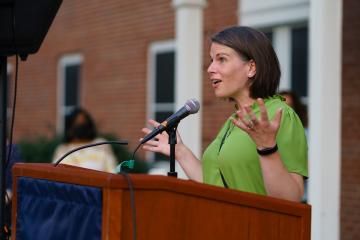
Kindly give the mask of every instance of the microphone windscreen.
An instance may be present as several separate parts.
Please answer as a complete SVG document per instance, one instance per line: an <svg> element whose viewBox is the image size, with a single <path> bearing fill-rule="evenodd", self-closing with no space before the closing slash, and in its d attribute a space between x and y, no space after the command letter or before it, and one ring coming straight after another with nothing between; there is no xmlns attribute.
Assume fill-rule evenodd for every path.
<svg viewBox="0 0 360 240"><path fill-rule="evenodd" d="M199 111L200 107L200 103L196 99L192 98L192 99L187 100L185 104L186 109L188 110L190 114L197 113Z"/></svg>

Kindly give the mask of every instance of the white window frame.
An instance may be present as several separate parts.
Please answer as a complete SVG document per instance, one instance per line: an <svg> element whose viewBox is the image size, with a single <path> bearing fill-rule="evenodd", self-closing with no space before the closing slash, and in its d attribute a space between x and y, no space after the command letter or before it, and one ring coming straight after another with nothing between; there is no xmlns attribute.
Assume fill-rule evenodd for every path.
<svg viewBox="0 0 360 240"><path fill-rule="evenodd" d="M301 22L303 23L291 24L280 26L269 27L265 29L272 30L272 35L273 41L272 39L274 49L278 57L281 68L281 77L279 87L280 92L284 90L286 91L294 89L291 82L292 70L292 29L299 27L305 26L308 24L305 22ZM307 104L308 102L308 96L301 98L302 103ZM309 80L309 70L307 74Z"/></svg>
<svg viewBox="0 0 360 240"><path fill-rule="evenodd" d="M261 0L239 0L238 8L239 16L240 16L239 23L242 25L250 26L255 28L272 27L272 26L288 24L300 22L308 20L310 15L310 0L269 0L265 1Z"/></svg>
<svg viewBox="0 0 360 240"><path fill-rule="evenodd" d="M147 108L147 119L154 119L156 111L175 111L176 103L175 101L176 97L175 95L174 102L170 103L155 103L156 97L156 91L155 86L156 82L156 58L157 54L173 51L176 55L176 46L174 40L167 40L161 41L151 43L149 47L148 54L148 75ZM146 158L151 161L154 161L154 154L149 152L146 153ZM174 81L176 81L175 76L174 77ZM173 93L176 94L176 91Z"/></svg>
<svg viewBox="0 0 360 240"><path fill-rule="evenodd" d="M58 91L57 106L58 111L57 122L57 130L59 133L63 132L65 124L64 119L65 114L69 111L72 110L65 107L64 108L65 94L65 76L64 72L66 67L73 65L82 65L85 58L81 55L83 54L75 53L73 54L67 54L62 56L59 61L58 66L58 88L57 86Z"/></svg>

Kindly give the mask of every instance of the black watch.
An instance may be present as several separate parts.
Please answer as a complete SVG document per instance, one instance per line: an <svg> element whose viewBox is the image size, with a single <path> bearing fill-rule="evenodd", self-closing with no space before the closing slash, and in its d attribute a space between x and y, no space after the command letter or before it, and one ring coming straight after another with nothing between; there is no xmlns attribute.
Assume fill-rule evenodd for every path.
<svg viewBox="0 0 360 240"><path fill-rule="evenodd" d="M270 155L276 152L277 150L278 152L278 147L276 143L275 146L269 148L265 148L260 150L258 148L256 149L258 154L262 156Z"/></svg>

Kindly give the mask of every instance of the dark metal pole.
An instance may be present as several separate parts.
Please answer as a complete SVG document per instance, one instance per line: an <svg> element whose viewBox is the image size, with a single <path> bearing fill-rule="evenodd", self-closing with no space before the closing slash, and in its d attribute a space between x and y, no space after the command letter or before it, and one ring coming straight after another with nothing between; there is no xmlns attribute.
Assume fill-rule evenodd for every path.
<svg viewBox="0 0 360 240"><path fill-rule="evenodd" d="M167 130L168 135L169 135L170 153L170 171L168 172L168 176L177 177L177 173L175 170L175 146L177 142L176 134L177 124L176 126L171 128Z"/></svg>
<svg viewBox="0 0 360 240"><path fill-rule="evenodd" d="M6 239L5 228L4 230L5 222L5 196L6 186L5 182L6 178L6 142L7 120L7 56L0 56L0 90L1 94L0 107L0 115L1 113L0 122L0 207L1 205L0 214L0 240Z"/></svg>

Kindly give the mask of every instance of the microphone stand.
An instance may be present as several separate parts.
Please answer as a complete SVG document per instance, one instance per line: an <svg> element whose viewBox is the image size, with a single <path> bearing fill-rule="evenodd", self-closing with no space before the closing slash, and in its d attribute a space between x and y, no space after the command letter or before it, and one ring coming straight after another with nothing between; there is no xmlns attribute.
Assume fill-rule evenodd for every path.
<svg viewBox="0 0 360 240"><path fill-rule="evenodd" d="M175 146L177 142L177 139L176 132L178 124L176 124L176 125L167 129L166 132L167 132L169 136L169 140L168 142L170 145L170 171L168 172L168 176L171 176L177 178L177 173L175 170Z"/></svg>

